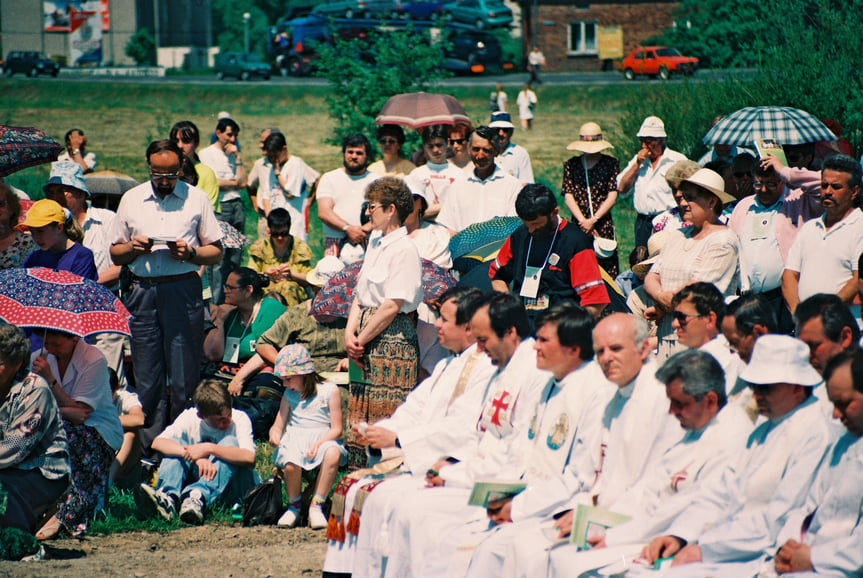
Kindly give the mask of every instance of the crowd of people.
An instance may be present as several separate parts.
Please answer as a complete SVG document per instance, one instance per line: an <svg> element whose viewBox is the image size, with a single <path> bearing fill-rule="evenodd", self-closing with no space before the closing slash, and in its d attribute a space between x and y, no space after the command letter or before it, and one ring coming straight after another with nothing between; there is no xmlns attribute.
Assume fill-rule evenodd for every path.
<svg viewBox="0 0 863 578"><path fill-rule="evenodd" d="M202 136L193 122L181 121L145 150L150 180L124 193L116 214L90 206L82 131L70 131L68 158L54 164L49 181L18 227L21 204L12 188L0 183L0 266L67 269L116 291L132 315L130 339L106 332L86 339L57 329L31 336L10 325L0 325L0 479L8 505L0 523L49 539L64 531L79 536L107 498L107 488L135 470L139 456L159 468L154 482L131 483L140 514L200 524L217 502L234 503L255 483L256 438L269 442L290 502L277 524L327 530L326 576L590 575L614 564L631 575L670 565L669 575L698 576L809 573L848 576L863 573L863 355L853 307L863 246L860 163L843 154L817 156L815 144L786 147L787 160L718 144L697 163L668 148L664 121L648 116L636 135L642 147L622 170L598 123L581 125L557 192L535 181L528 151L511 141L515 129L499 87L488 126L436 125L421 128L422 149L406 159L402 126L380 125L375 135L383 157L375 163L369 138L353 133L342 141L340 167L322 174L291 153L284 132L270 127L260 134L260 155L247 173L236 120L221 114L209 146L196 153ZM516 217L516 226L489 261L455 267L450 238L496 217ZM612 207L631 195L636 213L630 269L620 268ZM342 318L323 310L317 292L348 266L357 267L351 293ZM459 272L461 280L434 301L427 298L423 271L430 266ZM324 231L319 261L307 242L312 202ZM257 227L260 238L248 248L226 248L227 234ZM584 516L620 514L621 522L596 522L577 547ZM246 227L242 195L248 193L259 221ZM302 481L307 472L317 473L303 504ZM529 86L518 97L533 116ZM502 486L475 497L491 481Z"/></svg>

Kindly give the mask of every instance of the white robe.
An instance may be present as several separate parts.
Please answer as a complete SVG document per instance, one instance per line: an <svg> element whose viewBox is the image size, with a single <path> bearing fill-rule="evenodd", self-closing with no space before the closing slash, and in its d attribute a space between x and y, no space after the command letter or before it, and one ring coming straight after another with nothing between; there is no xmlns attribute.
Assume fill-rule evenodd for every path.
<svg viewBox="0 0 863 578"><path fill-rule="evenodd" d="M726 395L730 395L737 381L738 376L746 365L735 351L732 350L729 343L721 332L712 339L697 349L710 354L720 365L724 371L726 384Z"/></svg>

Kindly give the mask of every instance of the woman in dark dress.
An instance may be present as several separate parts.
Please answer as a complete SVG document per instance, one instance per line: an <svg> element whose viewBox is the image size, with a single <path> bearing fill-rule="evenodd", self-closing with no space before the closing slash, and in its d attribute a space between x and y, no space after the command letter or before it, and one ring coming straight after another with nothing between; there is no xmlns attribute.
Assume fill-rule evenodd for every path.
<svg viewBox="0 0 863 578"><path fill-rule="evenodd" d="M614 147L604 139L599 124L588 122L580 128L578 139L569 145L566 149L582 152L564 163L562 190L565 203L572 214L573 220L585 233L607 239L615 239L614 227L611 211L618 198L617 176L619 172L619 160L601 152ZM598 258L599 265L613 278L619 274L618 254L616 249L608 258Z"/></svg>

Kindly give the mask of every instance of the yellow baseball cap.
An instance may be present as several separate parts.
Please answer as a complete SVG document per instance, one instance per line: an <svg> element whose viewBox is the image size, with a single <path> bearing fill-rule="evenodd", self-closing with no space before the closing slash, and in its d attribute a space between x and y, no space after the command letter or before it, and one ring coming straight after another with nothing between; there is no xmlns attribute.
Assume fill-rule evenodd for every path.
<svg viewBox="0 0 863 578"><path fill-rule="evenodd" d="M42 227L52 223L64 223L66 219L63 208L55 201L48 199L43 199L34 203L27 212L23 225L30 227Z"/></svg>

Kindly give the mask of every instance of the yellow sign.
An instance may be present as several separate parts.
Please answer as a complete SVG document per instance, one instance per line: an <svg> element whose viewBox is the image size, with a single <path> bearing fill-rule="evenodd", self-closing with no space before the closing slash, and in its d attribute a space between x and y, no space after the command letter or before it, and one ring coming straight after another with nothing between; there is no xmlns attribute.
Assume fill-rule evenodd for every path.
<svg viewBox="0 0 863 578"><path fill-rule="evenodd" d="M598 51L600 60L611 59L621 59L624 57L623 46L623 34L621 26L598 26Z"/></svg>

